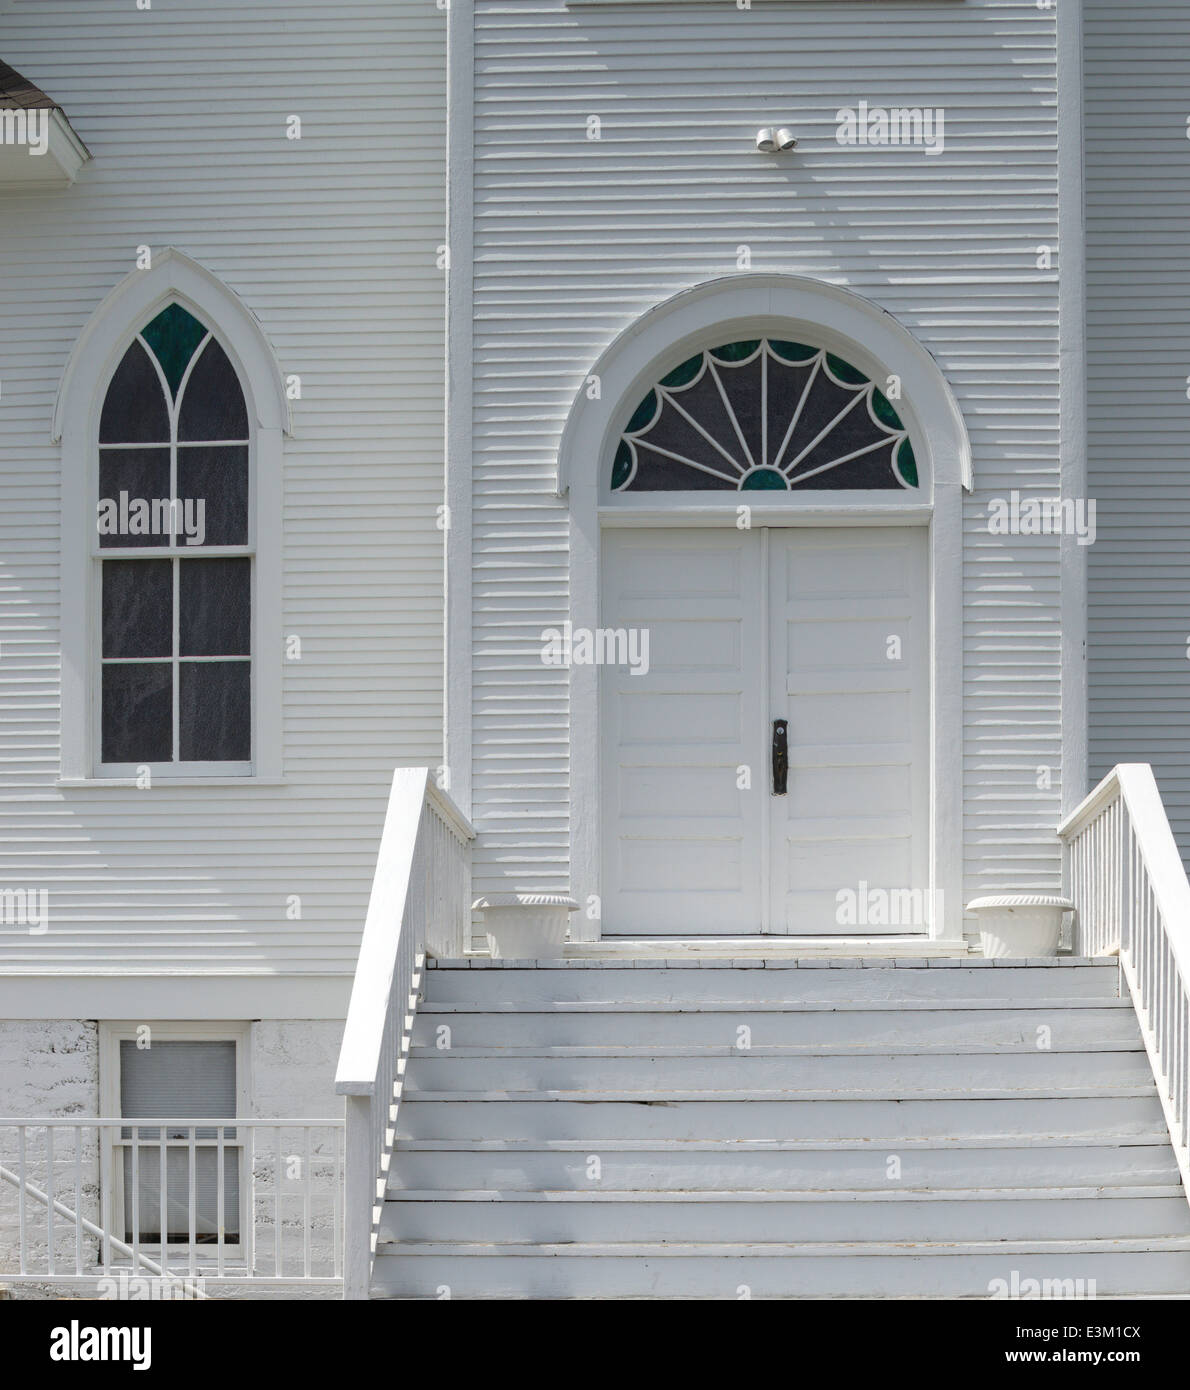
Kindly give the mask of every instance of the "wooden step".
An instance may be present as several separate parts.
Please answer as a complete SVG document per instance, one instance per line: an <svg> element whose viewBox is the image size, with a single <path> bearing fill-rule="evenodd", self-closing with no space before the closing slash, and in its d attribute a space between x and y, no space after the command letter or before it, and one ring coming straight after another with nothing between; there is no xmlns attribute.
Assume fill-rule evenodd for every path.
<svg viewBox="0 0 1190 1390"><path fill-rule="evenodd" d="M797 1011L783 1008L762 1011L731 1004L693 1009L674 1006L587 1012L561 1006L550 1011L519 1009L458 1013L440 1005L424 1005L414 1021L413 1056L467 1055L468 1050L492 1054L602 1056L638 1053L732 1054L745 1039L754 1055L831 1052L859 1053L1037 1051L1042 1045L1054 1052L1139 1050L1143 1045L1135 1015L1123 1000L1100 1004L1064 1002L1058 1010L1040 1002L1025 1008L996 1006L989 1001L976 1010L931 1000L931 1007L911 1011L895 1007L837 1010L820 1004Z"/></svg>

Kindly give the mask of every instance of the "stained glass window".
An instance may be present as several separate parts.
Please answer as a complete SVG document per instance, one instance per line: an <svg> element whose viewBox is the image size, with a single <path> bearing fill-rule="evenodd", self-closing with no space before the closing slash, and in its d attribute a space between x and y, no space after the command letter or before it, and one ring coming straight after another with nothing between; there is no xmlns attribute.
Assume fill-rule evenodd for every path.
<svg viewBox="0 0 1190 1390"><path fill-rule="evenodd" d="M696 354L673 368L641 399L621 436L612 465L611 487L614 492L869 489L910 489L918 487L917 465L906 427L889 397L863 372L823 348L774 338L731 342Z"/></svg>
<svg viewBox="0 0 1190 1390"><path fill-rule="evenodd" d="M110 381L100 416L97 521L100 567L101 761L106 764L179 763L247 763L251 757L251 628L252 551L249 543L250 433L246 400L235 369L219 340L180 304L171 303L145 325L124 354Z"/></svg>

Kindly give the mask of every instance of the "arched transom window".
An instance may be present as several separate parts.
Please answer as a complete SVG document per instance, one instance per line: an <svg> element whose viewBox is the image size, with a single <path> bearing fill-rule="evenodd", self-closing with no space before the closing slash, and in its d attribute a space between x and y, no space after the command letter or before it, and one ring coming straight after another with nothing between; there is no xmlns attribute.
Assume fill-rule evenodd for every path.
<svg viewBox="0 0 1190 1390"><path fill-rule="evenodd" d="M823 348L777 339L754 339L723 344L690 357L659 380L638 404L620 439L612 465L612 492L795 490L915 489L919 474L907 429L892 402L865 373Z"/></svg>
<svg viewBox="0 0 1190 1390"><path fill-rule="evenodd" d="M100 741L103 764L245 764L252 758L252 652L249 415L237 372L217 338L179 303L171 303L142 327L116 367L103 401L99 427L97 527L100 568Z"/></svg>

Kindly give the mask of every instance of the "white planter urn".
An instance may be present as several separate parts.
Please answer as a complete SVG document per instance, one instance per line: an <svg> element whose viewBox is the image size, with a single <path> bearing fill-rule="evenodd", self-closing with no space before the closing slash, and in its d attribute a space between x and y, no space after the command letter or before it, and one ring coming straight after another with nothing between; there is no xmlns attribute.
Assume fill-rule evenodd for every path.
<svg viewBox="0 0 1190 1390"><path fill-rule="evenodd" d="M1037 958L1052 957L1058 954L1063 916L1075 906L1068 898L1042 894L1016 894L981 897L968 904L966 909L979 918L982 953L986 958Z"/></svg>
<svg viewBox="0 0 1190 1390"><path fill-rule="evenodd" d="M566 895L533 893L490 894L475 901L471 909L482 913L490 953L493 959L519 959L530 960L556 958L563 955L570 911L577 910L578 903Z"/></svg>

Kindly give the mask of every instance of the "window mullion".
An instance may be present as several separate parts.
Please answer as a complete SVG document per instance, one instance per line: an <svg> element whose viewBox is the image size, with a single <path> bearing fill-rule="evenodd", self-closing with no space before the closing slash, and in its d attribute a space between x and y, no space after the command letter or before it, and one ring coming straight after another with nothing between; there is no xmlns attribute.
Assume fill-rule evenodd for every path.
<svg viewBox="0 0 1190 1390"><path fill-rule="evenodd" d="M174 762L181 762L180 751L180 559L175 555L171 562L173 567L172 620L173 627L172 662L172 745Z"/></svg>

